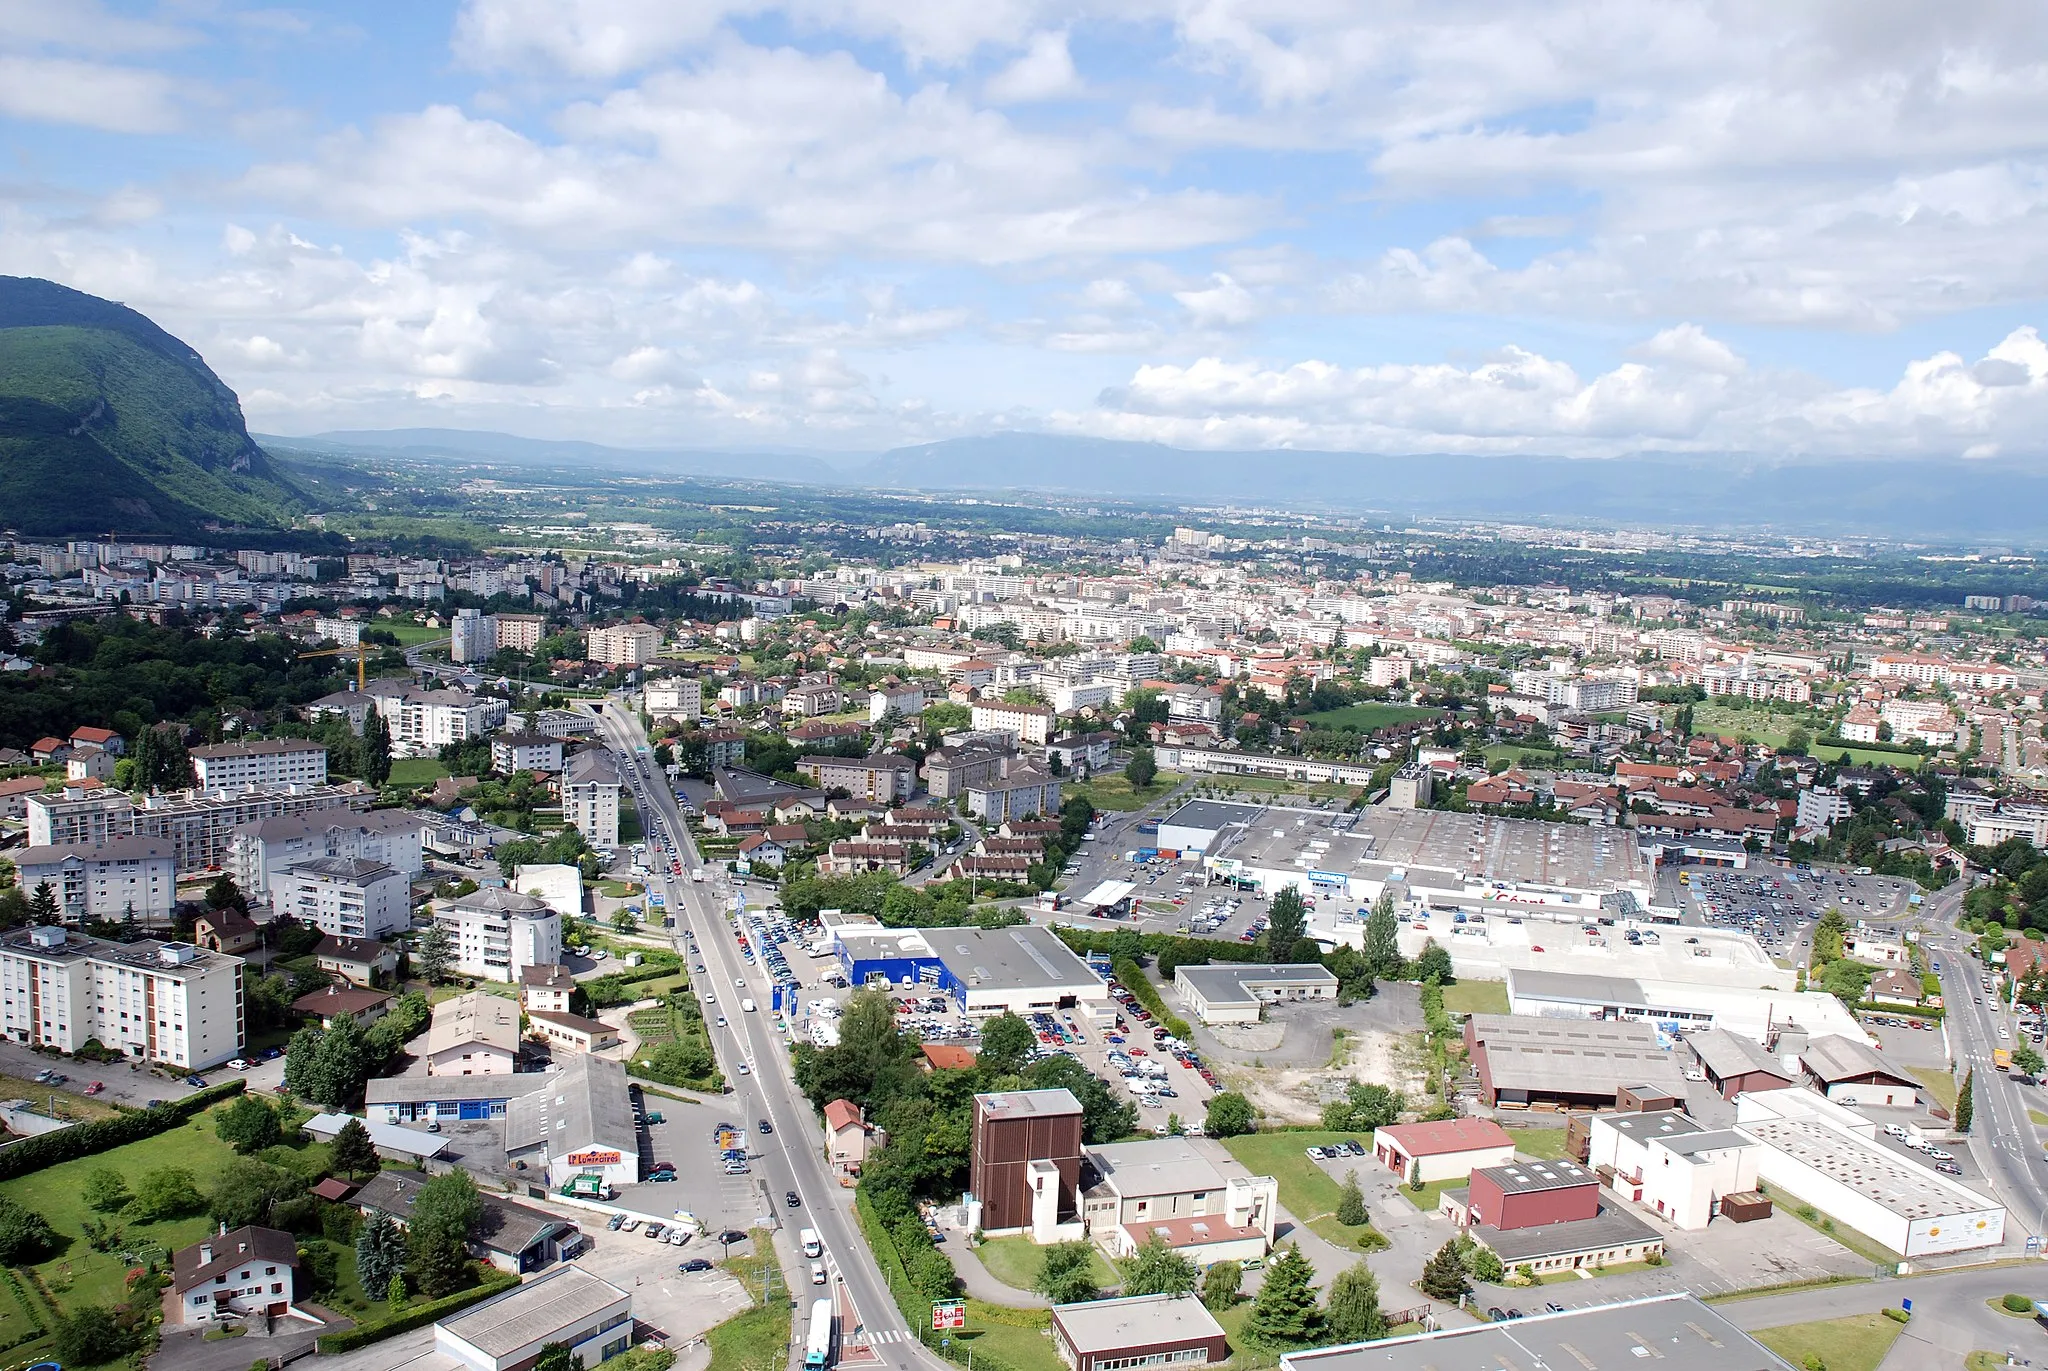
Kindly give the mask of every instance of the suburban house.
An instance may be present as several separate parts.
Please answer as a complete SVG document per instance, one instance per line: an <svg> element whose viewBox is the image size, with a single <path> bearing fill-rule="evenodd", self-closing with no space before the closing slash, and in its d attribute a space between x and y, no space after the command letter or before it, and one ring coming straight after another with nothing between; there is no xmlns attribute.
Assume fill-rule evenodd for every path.
<svg viewBox="0 0 2048 1371"><path fill-rule="evenodd" d="M386 1016L394 997L386 991L329 984L325 989L308 994L295 1000L291 1007L294 1013L318 1020L323 1029L331 1028L343 1018L353 1019L358 1025L366 1028Z"/></svg>
<svg viewBox="0 0 2048 1371"><path fill-rule="evenodd" d="M509 1000L486 992L471 992L442 1002L434 1007L425 1053L429 1075L471 1075L512 1074L515 1069L519 1038L519 1008Z"/></svg>
<svg viewBox="0 0 2048 1371"><path fill-rule="evenodd" d="M293 1235L269 1228L247 1226L213 1235L174 1253L170 1303L177 1311L177 1322L189 1324L214 1322L237 1316L274 1316L289 1313L294 1296L295 1275L300 1263Z"/></svg>
<svg viewBox="0 0 2048 1371"><path fill-rule="evenodd" d="M396 976L399 955L395 947L374 939L331 935L325 935L314 949L318 970L343 977L355 985L367 987L391 983Z"/></svg>
<svg viewBox="0 0 2048 1371"><path fill-rule="evenodd" d="M865 1160L868 1148L868 1131L860 1107L844 1098L828 1102L824 1111L827 1135L827 1161L844 1177L857 1176Z"/></svg>

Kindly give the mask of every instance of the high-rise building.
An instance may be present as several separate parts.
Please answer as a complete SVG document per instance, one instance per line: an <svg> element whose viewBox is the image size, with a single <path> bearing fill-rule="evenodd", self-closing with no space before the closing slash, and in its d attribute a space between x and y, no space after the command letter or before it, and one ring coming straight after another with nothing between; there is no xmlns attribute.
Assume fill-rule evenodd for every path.
<svg viewBox="0 0 2048 1371"><path fill-rule="evenodd" d="M324 744L302 739L277 739L205 746L192 749L190 757L200 788L210 789L256 785L324 785L328 779L328 750Z"/></svg>
<svg viewBox="0 0 2048 1371"><path fill-rule="evenodd" d="M0 1029L10 1041L75 1052L90 1039L140 1062L160 1062L193 1072L239 1056L244 1047L243 958L202 950L189 944L148 941L117 945L53 926L34 926L0 934Z"/></svg>
<svg viewBox="0 0 2048 1371"><path fill-rule="evenodd" d="M632 623L621 625L590 629L587 634L586 660L604 665L619 666L642 665L656 660L662 641L662 632L657 626L645 623Z"/></svg>
<svg viewBox="0 0 2048 1371"><path fill-rule="evenodd" d="M451 636L450 647L451 660L456 663L473 663L488 660L498 649L496 620L473 608L462 608L456 610L450 621Z"/></svg>
<svg viewBox="0 0 2048 1371"><path fill-rule="evenodd" d="M581 832L591 848L608 851L617 847L619 810L622 782L616 761L609 752L601 748L587 748L568 757L561 778L560 787L563 817Z"/></svg>

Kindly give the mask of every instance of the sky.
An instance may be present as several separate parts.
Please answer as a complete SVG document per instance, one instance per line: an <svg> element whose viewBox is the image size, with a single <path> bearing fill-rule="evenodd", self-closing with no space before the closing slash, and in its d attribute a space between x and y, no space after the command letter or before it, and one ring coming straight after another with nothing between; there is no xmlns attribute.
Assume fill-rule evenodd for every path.
<svg viewBox="0 0 2048 1371"><path fill-rule="evenodd" d="M427 0L279 8L214 1L0 0L0 273L47 277L136 307L200 349L265 433L439 425L630 445L859 452L1012 428L1195 447L1628 457L1647 452L2043 461L2048 435L2048 6L2002 0L1939 6L1915 0L1426 0Z"/></svg>

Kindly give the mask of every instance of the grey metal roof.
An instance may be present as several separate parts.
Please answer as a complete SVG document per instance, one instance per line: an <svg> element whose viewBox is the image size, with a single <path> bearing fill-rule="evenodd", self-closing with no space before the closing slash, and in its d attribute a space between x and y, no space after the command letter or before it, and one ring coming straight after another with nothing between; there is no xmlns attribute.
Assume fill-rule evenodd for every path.
<svg viewBox="0 0 2048 1371"><path fill-rule="evenodd" d="M1739 1329L1726 1316L1689 1293L1674 1293L1616 1304L1594 1306L1517 1320L1290 1354L1282 1359L1284 1371L1420 1371L1502 1367L1615 1368L1654 1365L1660 1371L1793 1371L1792 1367Z"/></svg>
<svg viewBox="0 0 2048 1371"><path fill-rule="evenodd" d="M1046 987L1103 990L1103 981L1050 930L1033 924L1000 929L940 928L923 931L933 953L968 991Z"/></svg>
<svg viewBox="0 0 2048 1371"><path fill-rule="evenodd" d="M1721 1129L1705 1132L1697 1132L1665 1139L1662 1144L1674 1154L1689 1157L1703 1153L1757 1145L1754 1139L1736 1129Z"/></svg>
<svg viewBox="0 0 2048 1371"><path fill-rule="evenodd" d="M1873 1048L1846 1036L1830 1034L1810 1039L1800 1056L1801 1066L1825 1083L1832 1084L1873 1075L1882 1076L1901 1085L1915 1086L1916 1082L1888 1064Z"/></svg>
<svg viewBox="0 0 2048 1371"><path fill-rule="evenodd" d="M1618 1207L1609 1207L1590 1218L1504 1230L1476 1224L1472 1230L1475 1238L1491 1247L1506 1266L1580 1253L1602 1251L1655 1238L1657 1230Z"/></svg>
<svg viewBox="0 0 2048 1371"><path fill-rule="evenodd" d="M1072 1092L1064 1088L1012 1091L975 1095L976 1103L987 1117L1001 1119L1035 1116L1056 1116L1082 1113L1082 1107Z"/></svg>
<svg viewBox="0 0 2048 1371"><path fill-rule="evenodd" d="M1718 1080L1757 1072L1767 1073L1789 1082L1797 1075L1778 1058L1752 1039L1723 1029L1716 1028L1687 1035L1685 1041L1695 1052L1706 1069Z"/></svg>
<svg viewBox="0 0 2048 1371"><path fill-rule="evenodd" d="M1195 1295L1154 1294L1055 1306L1052 1314L1072 1347L1082 1354L1099 1354L1123 1348L1149 1347L1168 1343L1200 1341L1224 1336L1222 1328Z"/></svg>
<svg viewBox="0 0 2048 1371"><path fill-rule="evenodd" d="M584 1148L599 1147L637 1156L638 1141L632 1118L625 1069L616 1061L578 1053L560 1070L543 1074L544 1088L511 1100L507 1107L505 1137L508 1154L541 1146L548 1157Z"/></svg>
<svg viewBox="0 0 2048 1371"><path fill-rule="evenodd" d="M1101 1186L1125 1198L1222 1191L1228 1183L1214 1165L1184 1138L1166 1138L1104 1145L1088 1149L1086 1159L1094 1165Z"/></svg>
<svg viewBox="0 0 2048 1371"><path fill-rule="evenodd" d="M1648 1025L1585 1020L1560 1020L1476 1014L1472 1021L1475 1041L1483 1047L1490 1079L1496 1090L1582 1095L1607 1095L1622 1087L1652 1086L1682 1093L1685 1084L1671 1053L1658 1046L1656 1031Z"/></svg>
<svg viewBox="0 0 2048 1371"><path fill-rule="evenodd" d="M1649 1008L1650 1004L1636 978L1509 968L1507 978L1510 999L1526 998L1568 1002Z"/></svg>
<svg viewBox="0 0 2048 1371"><path fill-rule="evenodd" d="M562 778L563 786L587 785L620 786L622 782L616 758L609 750L602 748L586 748L571 755L565 762Z"/></svg>
<svg viewBox="0 0 2048 1371"><path fill-rule="evenodd" d="M1210 1004L1256 1003L1258 998L1253 988L1260 985L1310 985L1336 987L1339 978L1320 964L1251 964L1211 963L1176 967L1176 978L1184 977L1197 995Z"/></svg>
<svg viewBox="0 0 2048 1371"><path fill-rule="evenodd" d="M496 1360L534 1344L546 1341L551 1335L571 1327L621 1301L629 1301L629 1293L576 1264L562 1265L501 1295L442 1319L435 1325Z"/></svg>
<svg viewBox="0 0 2048 1371"><path fill-rule="evenodd" d="M365 1105L400 1105L475 1100L512 1100L536 1091L548 1084L554 1073L529 1073L459 1076L429 1076L423 1073L409 1072L401 1075L371 1079L365 1084Z"/></svg>
<svg viewBox="0 0 2048 1371"><path fill-rule="evenodd" d="M1172 814L1160 820L1162 826L1187 828L1215 832L1234 824L1244 825L1256 822L1265 809L1259 806L1204 800L1195 800L1183 805Z"/></svg>
<svg viewBox="0 0 2048 1371"><path fill-rule="evenodd" d="M1597 1177L1590 1171L1573 1162L1562 1160L1518 1160L1509 1163L1474 1169L1473 1175L1484 1175L1506 1194L1535 1193L1550 1190L1570 1188L1597 1183Z"/></svg>

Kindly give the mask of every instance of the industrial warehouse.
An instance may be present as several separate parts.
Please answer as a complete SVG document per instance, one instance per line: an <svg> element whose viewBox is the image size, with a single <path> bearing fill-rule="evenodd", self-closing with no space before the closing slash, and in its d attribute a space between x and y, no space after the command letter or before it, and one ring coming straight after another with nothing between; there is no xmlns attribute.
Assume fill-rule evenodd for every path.
<svg viewBox="0 0 2048 1371"><path fill-rule="evenodd" d="M1030 924L990 930L976 928L888 929L870 917L825 911L822 917L833 950L852 985L879 984L907 988L924 987L951 997L963 1013L976 1016L1075 1009L1097 1020L1113 1016L1113 1004L1105 981L1048 929Z"/></svg>

